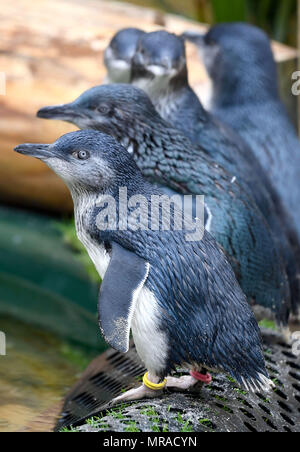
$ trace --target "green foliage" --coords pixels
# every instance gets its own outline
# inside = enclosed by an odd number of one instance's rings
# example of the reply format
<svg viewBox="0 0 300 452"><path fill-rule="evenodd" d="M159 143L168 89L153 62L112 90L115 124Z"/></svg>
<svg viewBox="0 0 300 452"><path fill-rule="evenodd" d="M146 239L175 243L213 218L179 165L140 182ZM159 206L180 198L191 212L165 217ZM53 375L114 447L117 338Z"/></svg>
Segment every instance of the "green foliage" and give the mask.
<svg viewBox="0 0 300 452"><path fill-rule="evenodd" d="M106 432L109 428L108 424L103 421L102 417L93 417L87 420L86 423L92 427L92 428L99 429L99 431Z"/></svg>
<svg viewBox="0 0 300 452"><path fill-rule="evenodd" d="M87 251L77 237L76 232L74 219L70 220L66 220L59 223L55 223L56 228L62 233L65 243L72 248L72 249L77 255L79 259L84 266L88 274L93 282L101 282L100 278L96 270L94 265L88 255Z"/></svg>
<svg viewBox="0 0 300 452"><path fill-rule="evenodd" d="M141 410L141 414L145 415L150 419L151 423L151 427L153 432L160 432L160 421L158 413L157 413L153 407L149 406L148 406ZM166 431L166 425L164 425L162 431Z"/></svg>
<svg viewBox="0 0 300 452"><path fill-rule="evenodd" d="M239 394L244 395L248 395L248 392L239 388L234 388L234 391L238 393Z"/></svg>
<svg viewBox="0 0 300 452"><path fill-rule="evenodd" d="M71 426L72 427L65 427L60 430L60 432L67 432L65 433L70 432L78 432L76 429Z"/></svg>
<svg viewBox="0 0 300 452"><path fill-rule="evenodd" d="M243 0L248 2L248 15L247 20L254 23L267 31L272 37L274 39L296 46L297 42L296 33L297 0Z"/></svg>
<svg viewBox="0 0 300 452"><path fill-rule="evenodd" d="M193 426L190 422L189 420L184 420L181 414L182 413L177 413L177 417L176 418L177 422L181 425L180 432L183 433L189 432L193 432Z"/></svg>
<svg viewBox="0 0 300 452"><path fill-rule="evenodd" d="M278 331L277 330L275 322L267 319L263 319L263 320L259 322L259 326L262 328L269 329L274 331Z"/></svg>
<svg viewBox="0 0 300 452"><path fill-rule="evenodd" d="M211 7L212 11L212 23L239 21L243 21L252 23L262 28L274 39L296 46L296 24L297 0L230 0L230 2L222 0L211 0L211 2L207 2L206 8Z"/></svg>
<svg viewBox="0 0 300 452"><path fill-rule="evenodd" d="M230 376L228 376L226 377L228 381L234 384L236 384L236 382L234 378Z"/></svg>
<svg viewBox="0 0 300 452"><path fill-rule="evenodd" d="M210 430L208 431L214 431L215 429L215 428L211 420L207 418L203 418L205 419L199 419L199 424L208 429Z"/></svg>
<svg viewBox="0 0 300 452"><path fill-rule="evenodd" d="M297 44L296 22L297 12L297 0L186 0L183 2L180 0L131 0L131 2L141 6L151 7L159 10L182 15L201 22L212 23L239 21L245 21L255 24L259 26L269 33L272 38L294 46Z"/></svg>
<svg viewBox="0 0 300 452"><path fill-rule="evenodd" d="M128 425L124 430L126 432L140 432L140 430L138 429L136 421L126 421L125 424Z"/></svg>
<svg viewBox="0 0 300 452"><path fill-rule="evenodd" d="M213 12L214 22L223 22L242 21L247 21L248 6L247 2L242 0L230 0L230 2L222 0L211 0L212 8Z"/></svg>
<svg viewBox="0 0 300 452"><path fill-rule="evenodd" d="M60 348L59 350L60 354L70 362L76 365L82 370L83 370L87 367L91 360L91 359L95 357L95 354L93 354L89 351L80 347L74 347L67 343L63 343Z"/></svg>
<svg viewBox="0 0 300 452"><path fill-rule="evenodd" d="M98 284L93 284L83 267L63 241L62 235L53 224L53 218L15 209L0 207L0 284L1 288L0 311L0 316L7 315L14 317L24 322L52 332L68 340L94 347L99 351L104 349L104 341L101 341L97 319L97 300Z"/></svg>

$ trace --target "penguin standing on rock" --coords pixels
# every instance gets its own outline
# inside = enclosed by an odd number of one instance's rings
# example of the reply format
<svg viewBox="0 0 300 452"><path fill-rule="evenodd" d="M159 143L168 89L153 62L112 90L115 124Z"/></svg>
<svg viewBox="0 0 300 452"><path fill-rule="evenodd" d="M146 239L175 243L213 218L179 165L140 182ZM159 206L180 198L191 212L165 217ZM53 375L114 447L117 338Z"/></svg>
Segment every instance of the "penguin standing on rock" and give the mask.
<svg viewBox="0 0 300 452"><path fill-rule="evenodd" d="M131 78L131 71L132 63L131 61L135 53L138 40L145 33L141 30L136 28L128 28L120 30L118 33L117 32L111 40L109 45L105 51L104 57L104 61L107 71L106 83L129 83Z"/></svg>
<svg viewBox="0 0 300 452"><path fill-rule="evenodd" d="M147 397L155 397L166 387L187 389L202 381L210 382L209 369L227 373L249 389L268 388L273 386L266 371L257 323L231 268L222 251L210 234L202 229L202 234L197 241L188 239L187 233L193 230L192 224L183 222L180 231L175 225L174 209L170 209L170 230L162 229L161 216L155 224L159 228L153 228L151 209L154 195L160 196L160 192L144 180L140 171L127 151L111 137L92 130L69 133L52 144L23 144L14 149L19 153L41 159L63 179L71 191L74 203L77 234L89 253L103 281L100 290L98 307L100 328L107 342L115 349L124 353L128 351L131 328L137 351L148 370L143 379L143 385L120 396L113 403ZM180 379L167 377L178 365L190 368L191 374ZM142 196L145 203L142 211L138 208L139 215L135 214L133 197L138 197L140 206ZM119 191L125 188L126 192L125 207ZM107 209L107 203L114 201L114 209ZM103 220L106 216L111 219L103 227Z"/></svg>
<svg viewBox="0 0 300 452"><path fill-rule="evenodd" d="M283 328L287 326L290 309L290 294L285 271L270 231L262 215L248 191L241 186L234 176L215 163L213 158L202 147L193 145L185 135L163 120L156 111L146 94L138 88L124 84L98 86L85 92L76 100L69 104L43 108L37 113L40 118L59 119L71 122L81 128L96 129L113 136L130 151L143 174L150 182L167 187L174 192L181 194L205 195L206 217L206 228L226 251L243 290L252 304L260 305L275 314L277 321ZM263 319L268 315L264 312Z"/></svg>

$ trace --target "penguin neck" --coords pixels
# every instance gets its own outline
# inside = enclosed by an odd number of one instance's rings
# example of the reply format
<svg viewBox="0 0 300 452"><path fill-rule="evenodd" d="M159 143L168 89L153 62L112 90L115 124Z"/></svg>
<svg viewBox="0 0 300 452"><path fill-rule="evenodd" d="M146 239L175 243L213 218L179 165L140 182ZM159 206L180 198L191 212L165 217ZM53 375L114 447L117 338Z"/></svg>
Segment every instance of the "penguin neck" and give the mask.
<svg viewBox="0 0 300 452"><path fill-rule="evenodd" d="M217 73L213 78L212 108L215 109L233 107L241 107L248 104L259 105L269 101L278 101L280 97L279 90L276 63L270 58L265 64L259 65L254 63L251 65L242 63L233 69Z"/></svg>
<svg viewBox="0 0 300 452"><path fill-rule="evenodd" d="M69 189L73 200L74 207L74 211L75 225L78 238L84 243L85 241L84 237L90 236L90 232L91 218L95 207L97 203L97 194L83 187L73 184L68 184Z"/></svg>
<svg viewBox="0 0 300 452"><path fill-rule="evenodd" d="M130 174L129 170L127 175L121 176L116 175L114 181L115 182L108 187L101 189L90 188L85 186L84 187L78 184L73 184L69 183L67 184L73 200L75 215L82 214L82 211L85 207L85 211L98 206L105 198L109 197L114 199L117 204L119 201L120 189L126 189L126 191L128 198L138 193L142 195L143 189L143 178L139 169L138 169Z"/></svg>
<svg viewBox="0 0 300 452"><path fill-rule="evenodd" d="M205 128L209 120L209 115L202 105L199 99L188 83L188 76L186 66L182 72L171 80L166 80L164 84L160 85L159 89L155 84L151 83L147 86L142 87L146 92L154 105L156 110L164 120L168 122L188 136L192 142L198 142L198 136L205 132Z"/></svg>
<svg viewBox="0 0 300 452"><path fill-rule="evenodd" d="M78 184L68 182L67 185L71 194L73 200L74 206L82 199L93 198L94 196L94 191L85 186Z"/></svg>
<svg viewBox="0 0 300 452"><path fill-rule="evenodd" d="M188 77L186 65L185 64L179 73L175 76L171 78L167 76L161 77L154 77L149 74L140 75L139 77L134 78L132 83L146 92L156 109L162 118L170 122L179 115L182 114L181 110L181 106L193 93L188 83Z"/></svg>

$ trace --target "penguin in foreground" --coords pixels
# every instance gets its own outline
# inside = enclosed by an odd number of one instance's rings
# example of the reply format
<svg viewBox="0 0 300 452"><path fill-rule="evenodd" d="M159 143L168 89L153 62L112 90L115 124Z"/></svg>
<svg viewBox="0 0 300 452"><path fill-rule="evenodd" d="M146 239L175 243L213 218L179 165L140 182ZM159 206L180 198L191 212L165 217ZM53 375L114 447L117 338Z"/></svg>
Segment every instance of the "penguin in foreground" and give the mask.
<svg viewBox="0 0 300 452"><path fill-rule="evenodd" d="M57 119L68 121L83 129L95 129L113 136L131 152L142 173L152 183L167 187L177 193L184 194L205 195L206 217L206 228L226 251L240 284L250 303L262 306L274 314L283 331L287 325L290 309L290 294L285 272L270 231L263 217L249 193L239 183L234 177L220 166L215 164L214 160L203 148L193 145L185 135L163 120L156 111L146 94L141 90L130 85L115 84L98 86L85 92L76 100L69 104L43 108L37 113L40 118ZM262 318L268 317L264 311Z"/></svg>
<svg viewBox="0 0 300 452"><path fill-rule="evenodd" d="M283 205L287 210L299 237L300 237L300 144L296 131L289 118L285 108L280 99L277 69L268 36L257 27L244 23L219 24L213 27L204 35L198 35L192 32L186 32L184 36L195 43L198 47L213 84L212 112L238 132L247 143L265 170L270 176L270 180Z"/></svg>
<svg viewBox="0 0 300 452"><path fill-rule="evenodd" d="M161 193L146 181L128 151L111 137L93 130L71 132L61 137L54 144L22 144L14 149L19 153L40 159L56 172L66 183L73 197L77 234L86 248L102 279L98 307L100 328L108 344L120 352L127 353L129 346L129 335L131 329L138 354L147 367L142 386L118 397L113 403L147 397L157 397L165 387L187 389L196 385L199 381L209 383L211 378L207 371L214 370L227 373L250 390L267 389L273 386L266 371L258 325L232 270L221 249L208 232L203 229L200 239L190 240L188 234L195 229L191 222L183 222L181 230L176 227L175 210L170 209L170 230L164 230L160 214L156 217L151 214L154 194L159 197ZM178 379L168 376L178 365L190 369L190 375ZM120 190L126 189L125 197L121 198Z"/></svg>
<svg viewBox="0 0 300 452"><path fill-rule="evenodd" d="M104 57L104 61L107 71L106 83L129 83L131 78L131 69L132 63L131 61L135 53L138 40L145 32L137 28L125 28L116 33L111 40L109 45L105 51Z"/></svg>

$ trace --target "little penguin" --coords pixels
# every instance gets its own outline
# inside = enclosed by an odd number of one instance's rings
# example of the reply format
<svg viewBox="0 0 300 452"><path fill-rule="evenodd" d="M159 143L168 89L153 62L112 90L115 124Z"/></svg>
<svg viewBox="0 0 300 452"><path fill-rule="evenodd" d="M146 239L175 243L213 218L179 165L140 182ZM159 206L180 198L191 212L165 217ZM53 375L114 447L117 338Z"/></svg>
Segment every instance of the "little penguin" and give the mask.
<svg viewBox="0 0 300 452"><path fill-rule="evenodd" d="M202 147L193 145L188 138L161 118L146 94L134 86L122 84L96 86L83 94L71 104L42 108L38 113L38 117L68 121L83 129L95 129L113 136L131 152L143 175L151 182L161 187L165 186L174 192L183 195L205 195L206 217L206 228L226 251L240 284L250 303L262 306L275 314L278 323L283 329L287 326L290 310L290 291L281 257L273 240L272 234L250 193L228 172L220 165L215 164L214 158Z"/></svg>
<svg viewBox="0 0 300 452"><path fill-rule="evenodd" d="M280 98L277 68L272 51L269 39L265 32L252 25L243 23L230 23L213 26L204 36L187 32L184 36L195 43L199 49L203 60L213 84L212 112L238 132L247 143L262 166L267 173L274 189L287 211L290 219L300 238L300 144L296 131L289 118L285 108Z"/></svg>
<svg viewBox="0 0 300 452"><path fill-rule="evenodd" d="M129 83L131 78L131 61L135 53L138 40L145 32L137 28L126 28L119 31L114 35L105 51L104 58L104 62L107 69L106 83Z"/></svg>
<svg viewBox="0 0 300 452"><path fill-rule="evenodd" d="M132 60L132 83L141 88L148 94L156 109L163 118L184 132L195 144L199 144L213 156L215 163L225 167L241 185L245 182L258 206L263 213L271 229L278 248L286 263L286 270L289 278L294 314L298 316L300 305L300 237L289 208L277 188L277 176L273 177L268 164L264 166L257 153L261 145L254 149L238 132L249 127L245 125L250 122L253 126L249 133L249 141L254 140L258 133L253 129L257 117L256 106L253 106L253 112L245 111L245 118L241 119L239 110L243 97L236 95L236 115L228 111L228 101L232 98L230 89L237 90L239 86L234 78L232 89L229 80L228 85L216 90L226 97L223 110L217 116L205 110L195 93L189 85L184 42L182 38L165 31L160 31L146 34L140 38L135 55ZM295 160L296 166L290 170L295 173L294 185L299 177L300 148ZM231 81L231 74L237 70L234 58L231 58L235 71L228 67L224 68L224 73ZM220 84L219 75L223 69L212 70L211 74L216 78L214 85ZM233 129L226 119L226 113L231 119L236 117L239 122ZM209 62L214 55L211 44L205 54L212 53L211 58L204 58L210 71ZM249 89L249 82L244 80L241 88L247 93ZM182 35L186 38L192 39L199 34L193 32ZM244 50L243 57L247 59L250 52ZM259 120L260 126L264 132L268 129L262 126L263 121ZM220 65L221 59L216 55L216 65ZM237 47L239 42L237 35L234 42ZM300 211L300 209L294 205L294 212ZM264 112L265 120L271 117ZM252 85L258 77L252 77ZM281 130L278 123L276 133ZM291 157L287 156L286 165ZM281 165L277 165L280 172Z"/></svg>
<svg viewBox="0 0 300 452"><path fill-rule="evenodd" d="M206 124L206 119L207 115L197 96L188 84L188 78L184 40L180 37L164 30L144 34L138 41L136 51L132 59L131 83L136 86L142 89L147 93L158 112L163 118L185 132L191 140L197 142L200 131Z"/></svg>
<svg viewBox="0 0 300 452"><path fill-rule="evenodd" d="M199 240L189 240L186 234L194 228L184 221L181 230L175 226L174 209L170 209L170 229L163 229L160 217L155 219L151 213L155 195L159 197L162 193L145 180L130 154L112 137L93 130L83 130L64 135L52 144L22 144L14 149L18 153L40 159L65 181L73 197L77 235L86 248L102 279L98 303L99 323L102 334L109 345L123 354L128 352L130 329L138 352L147 369L142 385L116 398L113 403L149 397L157 397L165 387L187 389L203 381L209 382L211 378L207 371L218 371L226 373L250 390L267 389L273 386L268 376L264 360L259 329L253 314L227 260L220 247L208 232L204 230ZM177 366L183 366L190 370L190 375L178 379L170 376ZM120 196L120 191L126 189L126 198Z"/></svg>

